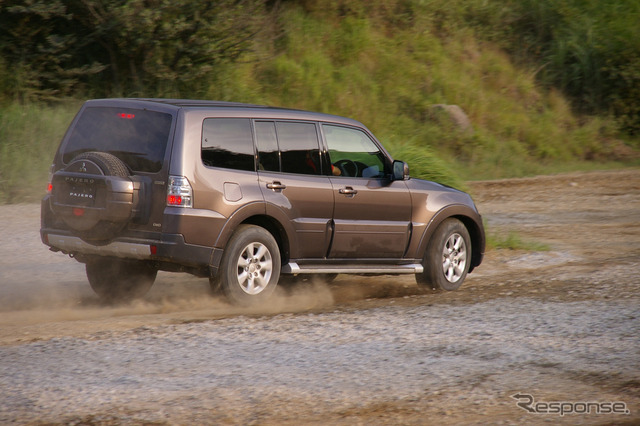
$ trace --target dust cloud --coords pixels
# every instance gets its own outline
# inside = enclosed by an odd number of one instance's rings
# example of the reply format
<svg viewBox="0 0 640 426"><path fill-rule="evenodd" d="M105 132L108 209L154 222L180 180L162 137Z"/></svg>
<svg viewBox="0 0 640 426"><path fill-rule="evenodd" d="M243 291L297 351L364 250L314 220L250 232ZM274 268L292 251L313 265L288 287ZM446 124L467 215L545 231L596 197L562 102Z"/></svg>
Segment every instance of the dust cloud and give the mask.
<svg viewBox="0 0 640 426"><path fill-rule="evenodd" d="M304 277L286 285L278 286L274 295L266 306L244 308L230 305L223 296L212 294L207 279L199 278L183 273L160 272L152 288L144 297L124 303L112 304L101 302L88 283L84 265L62 254L49 251L40 238L40 206L36 204L0 205L0 321L0 344L26 340L69 335L89 335L95 331L123 330L155 324L203 321L240 315L255 316L329 309L339 304L361 301L365 299L410 296L421 292L410 278L406 283L398 277L363 277L340 275L334 283L328 283L317 277L312 278Z"/></svg>
<svg viewBox="0 0 640 426"><path fill-rule="evenodd" d="M181 273L159 272L154 285L144 297L123 303L113 304L101 302L88 283L84 265L62 254L50 252L40 239L39 205L1 205L0 208L0 270L0 344L18 340L41 339L58 335L75 335L104 330L119 330L154 324L207 320L240 315L260 316L327 308L334 305L334 297L328 284L318 279L309 280L277 289L274 296L268 305L254 308L244 308L230 305L222 295L212 295L208 280ZM14 335L20 329L20 335Z"/></svg>
<svg viewBox="0 0 640 426"><path fill-rule="evenodd" d="M100 320L111 318L120 320L129 319L134 327L138 322L144 322L145 318L133 318L159 315L179 321L196 321L242 315L270 315L297 312L313 309L327 308L334 305L333 295L327 283L319 280L278 288L267 306L251 307L240 307L229 304L224 296L212 294L209 287L208 280L194 277L184 274L159 272L156 282L147 295L141 298L119 303L104 303L93 293L81 270L77 271L73 260L65 259L75 267L70 267L69 275L74 280L64 279L42 280L39 287L33 279L25 285L4 277L0 290L0 327L4 328L13 326L40 325L55 322Z"/></svg>

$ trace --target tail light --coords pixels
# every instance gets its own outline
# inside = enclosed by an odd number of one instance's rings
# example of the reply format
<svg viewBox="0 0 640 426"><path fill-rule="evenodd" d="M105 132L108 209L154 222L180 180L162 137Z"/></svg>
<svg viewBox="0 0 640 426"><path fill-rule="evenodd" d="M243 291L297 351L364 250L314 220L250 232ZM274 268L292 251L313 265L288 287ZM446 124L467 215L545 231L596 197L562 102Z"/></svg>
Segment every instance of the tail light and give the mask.
<svg viewBox="0 0 640 426"><path fill-rule="evenodd" d="M47 189L47 193L50 194L52 193L53 186L52 185L53 174L55 166L55 164L51 164L49 171Z"/></svg>
<svg viewBox="0 0 640 426"><path fill-rule="evenodd" d="M167 206L182 207L192 207L192 188L187 178L182 176L169 176L167 192Z"/></svg>

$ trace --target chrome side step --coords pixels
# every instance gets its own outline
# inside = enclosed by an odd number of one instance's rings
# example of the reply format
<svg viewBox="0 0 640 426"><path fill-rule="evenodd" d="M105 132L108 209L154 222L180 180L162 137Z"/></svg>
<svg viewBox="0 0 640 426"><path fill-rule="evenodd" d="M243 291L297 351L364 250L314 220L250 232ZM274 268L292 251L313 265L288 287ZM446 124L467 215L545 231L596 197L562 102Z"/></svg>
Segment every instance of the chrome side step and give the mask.
<svg viewBox="0 0 640 426"><path fill-rule="evenodd" d="M413 274L422 273L424 269L421 264L391 265L365 265L361 264L349 265L336 265L300 266L295 262L291 262L281 268L281 274L309 274L332 273L357 274Z"/></svg>

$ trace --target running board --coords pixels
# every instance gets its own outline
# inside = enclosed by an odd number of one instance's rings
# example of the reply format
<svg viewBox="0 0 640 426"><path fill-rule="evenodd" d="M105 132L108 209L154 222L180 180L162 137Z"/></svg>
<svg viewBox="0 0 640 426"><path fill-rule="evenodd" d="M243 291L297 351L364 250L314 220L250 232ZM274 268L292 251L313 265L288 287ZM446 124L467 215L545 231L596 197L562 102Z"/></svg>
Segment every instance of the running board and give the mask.
<svg viewBox="0 0 640 426"><path fill-rule="evenodd" d="M281 268L281 274L328 274L332 273L355 274L413 274L422 273L424 269L421 264L389 265L388 266L372 265L334 265L300 266L295 262L291 262Z"/></svg>

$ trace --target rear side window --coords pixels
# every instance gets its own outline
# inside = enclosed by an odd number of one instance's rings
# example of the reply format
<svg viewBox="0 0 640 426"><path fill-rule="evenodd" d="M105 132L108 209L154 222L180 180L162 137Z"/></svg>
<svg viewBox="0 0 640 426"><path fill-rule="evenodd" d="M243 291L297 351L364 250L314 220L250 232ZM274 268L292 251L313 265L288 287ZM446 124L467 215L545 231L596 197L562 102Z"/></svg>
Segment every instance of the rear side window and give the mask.
<svg viewBox="0 0 640 426"><path fill-rule="evenodd" d="M256 138L258 150L258 162L259 170L266 171L271 171L280 172L280 157L275 126L275 122L268 122L258 121L255 123L256 133Z"/></svg>
<svg viewBox="0 0 640 426"><path fill-rule="evenodd" d="M249 171L254 171L254 149L251 128L251 123L249 119L237 118L210 118L204 120L202 136L202 149L201 154L203 163L207 166Z"/></svg>
<svg viewBox="0 0 640 426"><path fill-rule="evenodd" d="M282 172L314 175L318 175L322 173L320 159L320 154L316 126L312 123L278 122L276 124L278 142L281 154L281 166Z"/></svg>
<svg viewBox="0 0 640 426"><path fill-rule="evenodd" d="M286 122L256 121L255 126L258 151L258 164L259 170L310 175L322 175L318 137L315 123L304 122Z"/></svg>
<svg viewBox="0 0 640 426"><path fill-rule="evenodd" d="M128 108L102 107L87 107L82 113L75 125L66 144L63 149L62 158L64 163L68 163L79 154L90 151L96 151L107 152L114 155L124 162L131 170L145 172L158 172L162 168L173 117L169 114L153 111Z"/></svg>

